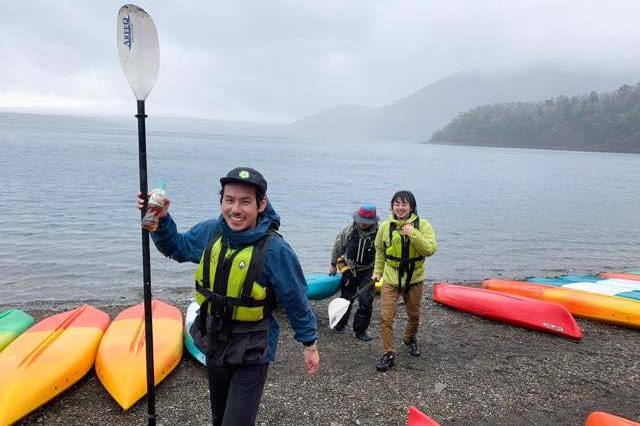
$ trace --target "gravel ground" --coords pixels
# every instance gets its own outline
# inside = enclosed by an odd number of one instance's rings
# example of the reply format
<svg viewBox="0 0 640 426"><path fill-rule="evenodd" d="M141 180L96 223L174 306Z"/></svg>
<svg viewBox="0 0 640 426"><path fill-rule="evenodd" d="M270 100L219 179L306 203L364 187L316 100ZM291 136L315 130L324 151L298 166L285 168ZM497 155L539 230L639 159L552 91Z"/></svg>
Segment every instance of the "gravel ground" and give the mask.
<svg viewBox="0 0 640 426"><path fill-rule="evenodd" d="M369 343L361 342L347 333L339 335L329 330L326 311L328 301L312 302L319 322L321 369L317 377L309 378L303 371L301 345L293 340L292 333L283 317L277 361L271 365L258 417L258 425L400 425L405 423L408 405L415 405L443 425L581 425L590 411L606 411L640 422L640 405L637 400L640 378L640 331L578 319L584 334L584 340L578 343L548 334L530 331L486 320L443 307L433 302L429 285L423 305L423 321L419 335L424 354L417 358L408 355L399 338L407 319L401 307L396 322L397 350L396 367L385 374L376 372L374 366L381 352L379 334L379 303L377 298L370 332L377 337ZM126 413L112 400L92 371L66 392L24 419L22 424L70 425L136 425L146 423L146 401L142 400ZM181 362L174 372L156 388L156 406L159 425L197 425L211 423L206 370L185 352ZM60 304L40 304L22 307L38 319L71 307ZM189 296L186 292L160 296L186 310ZM116 302L108 305L95 303L113 317L126 306ZM0 311L10 307L0 305Z"/></svg>

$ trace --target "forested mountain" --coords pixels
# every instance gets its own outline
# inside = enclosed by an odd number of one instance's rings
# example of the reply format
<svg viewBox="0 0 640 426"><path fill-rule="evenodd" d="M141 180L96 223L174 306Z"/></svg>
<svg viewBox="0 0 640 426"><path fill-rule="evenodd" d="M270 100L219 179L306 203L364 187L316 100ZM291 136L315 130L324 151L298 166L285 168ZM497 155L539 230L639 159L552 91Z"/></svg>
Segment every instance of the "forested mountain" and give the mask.
<svg viewBox="0 0 640 426"><path fill-rule="evenodd" d="M501 146L531 148L640 153L640 84L634 86L624 85L614 92L598 94L594 91L587 95L570 97L562 96L541 102L495 104L478 107L460 115L449 124L432 136L430 142L469 145Z"/></svg>

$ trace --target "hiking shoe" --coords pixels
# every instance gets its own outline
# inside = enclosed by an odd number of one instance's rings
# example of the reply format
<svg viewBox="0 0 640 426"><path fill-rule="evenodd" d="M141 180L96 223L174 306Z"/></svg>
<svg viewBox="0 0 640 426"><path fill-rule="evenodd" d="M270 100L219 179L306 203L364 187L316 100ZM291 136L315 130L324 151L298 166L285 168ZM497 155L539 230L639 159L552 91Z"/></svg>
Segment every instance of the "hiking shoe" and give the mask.
<svg viewBox="0 0 640 426"><path fill-rule="evenodd" d="M415 356L417 357L421 355L421 352L420 347L415 336L414 336L409 339L410 340L405 340L404 343L408 348L409 352L410 355Z"/></svg>
<svg viewBox="0 0 640 426"><path fill-rule="evenodd" d="M381 358L376 365L376 370L382 372L384 372L391 368L395 365L395 356L394 352L386 352Z"/></svg>
<svg viewBox="0 0 640 426"><path fill-rule="evenodd" d="M355 337L358 339L366 342L371 340L374 338L367 333L366 329L365 331L359 332L355 332Z"/></svg>

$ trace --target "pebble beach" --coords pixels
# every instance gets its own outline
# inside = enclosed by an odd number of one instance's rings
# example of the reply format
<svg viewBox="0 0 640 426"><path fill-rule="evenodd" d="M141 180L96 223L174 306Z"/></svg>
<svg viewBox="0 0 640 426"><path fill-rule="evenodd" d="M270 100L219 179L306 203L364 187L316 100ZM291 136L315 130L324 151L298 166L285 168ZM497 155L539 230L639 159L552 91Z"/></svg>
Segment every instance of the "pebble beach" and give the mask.
<svg viewBox="0 0 640 426"><path fill-rule="evenodd" d="M637 330L577 319L585 337L579 343L544 333L531 331L479 318L438 305L431 298L432 285L428 283L424 293L422 323L418 337L422 345L422 357L410 357L401 343L401 331L407 321L401 306L396 322L397 358L395 367L386 373L376 372L374 365L381 353L379 334L379 299L376 298L370 332L375 338L369 342L358 341L351 333L337 334L328 328L327 308L328 300L311 302L319 323L321 368L317 377L307 377L302 364L302 347L294 338L284 316L278 312L281 329L277 360L271 365L257 421L261 425L405 425L408 406L414 405L443 425L581 425L591 411L605 411L640 422L640 406L637 401L640 378L640 337ZM23 425L51 425L136 425L146 423L146 399L141 400L125 414L104 389L92 370L74 386L22 420ZM203 425L211 422L206 370L185 351L179 365L156 389L157 424ZM68 302L59 304L47 303L21 306L37 319L75 307ZM162 298L185 311L190 299L189 288ZM115 303L94 305L109 313L112 319L129 304ZM0 311L14 306L0 305Z"/></svg>

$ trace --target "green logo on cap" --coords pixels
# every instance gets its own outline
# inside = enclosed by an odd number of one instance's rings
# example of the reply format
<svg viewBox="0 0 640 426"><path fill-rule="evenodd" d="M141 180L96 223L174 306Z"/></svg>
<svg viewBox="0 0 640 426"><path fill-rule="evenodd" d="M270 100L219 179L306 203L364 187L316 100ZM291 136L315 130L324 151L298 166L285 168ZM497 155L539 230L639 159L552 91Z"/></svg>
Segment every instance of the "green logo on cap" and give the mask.
<svg viewBox="0 0 640 426"><path fill-rule="evenodd" d="M245 170L244 170L239 173L239 177L243 178L244 179L248 179L250 176L249 172Z"/></svg>

